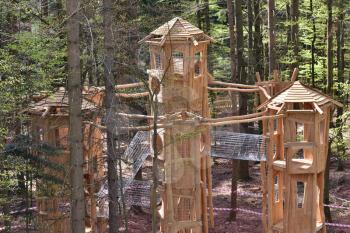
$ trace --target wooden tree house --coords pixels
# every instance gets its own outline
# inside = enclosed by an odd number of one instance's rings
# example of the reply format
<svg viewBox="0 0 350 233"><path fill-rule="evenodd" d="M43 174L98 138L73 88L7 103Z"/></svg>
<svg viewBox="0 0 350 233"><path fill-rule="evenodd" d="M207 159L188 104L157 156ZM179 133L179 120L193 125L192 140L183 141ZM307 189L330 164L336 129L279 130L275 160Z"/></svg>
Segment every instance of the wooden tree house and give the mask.
<svg viewBox="0 0 350 233"><path fill-rule="evenodd" d="M68 97L66 90L61 88L53 94L45 97L31 106L28 111L31 121L31 134L34 144L38 145L42 145L46 144L58 150L60 154L51 155L48 153L34 151L35 155L62 166L64 170L56 170L45 167L44 172L60 180L64 183L64 187L69 187L70 179L70 175L69 166L70 158L68 134L69 130ZM104 175L102 152L102 135L100 130L90 125L84 125L83 132L84 137L83 141L84 157L85 164L84 165L85 190L86 196L86 206L88 215L87 226L94 228L96 217L96 208L95 193L99 188L98 180ZM68 194L62 186L42 183L38 185L38 190L45 196L42 198L38 198L39 216L39 222L47 224L42 224L41 232L45 232L64 233L69 231L66 225L69 224L69 216L59 210L69 199ZM82 103L83 117L97 123L101 120L96 113L96 106L90 101L83 99ZM49 224L51 220L52 224Z"/></svg>
<svg viewBox="0 0 350 233"><path fill-rule="evenodd" d="M301 233L326 232L323 201L324 183L324 174L327 160L329 123L333 106L342 106L340 103L321 93L304 85L298 81L294 81L289 86L261 105L259 109L267 108L267 115L272 116L280 115L283 116L276 119L270 118L264 126L265 135L269 138L267 156L267 183L266 181L268 214L262 218L267 218L268 226L268 232Z"/></svg>
<svg viewBox="0 0 350 233"><path fill-rule="evenodd" d="M191 116L197 115L203 117L209 117L208 96L208 85L209 77L207 67L207 46L213 40L202 31L181 18L176 17L152 32L141 41L150 45L150 70L148 70L150 86L154 94L154 100L159 101L159 115L167 115L182 112L177 120L171 123L172 127L159 130L159 136L157 140L162 148L159 157L164 166L165 179L162 194L162 207L160 211L161 218L162 232L176 233L181 232L208 232L208 205L212 207L211 188L211 161L209 157L210 147L210 134L209 127L200 127ZM192 134L191 138L187 139L186 134ZM211 220L213 215L211 210Z"/></svg>
<svg viewBox="0 0 350 233"><path fill-rule="evenodd" d="M262 188L263 194L263 232L302 233L326 232L323 202L324 175L328 149L328 139L329 123L333 107L342 105L329 97L296 81L297 69L293 72L291 81L281 82L276 72L273 80L261 81L258 74L256 85L228 83L215 80L207 71L207 51L209 43L213 40L202 31L181 18L176 17L152 32L141 41L147 43L150 48L150 58L149 81L151 93L116 93L116 97L126 99L152 96L151 101L157 105L158 120L154 118L154 114L148 115L117 113L117 116L149 120L151 124L139 127L120 126L118 130L150 130L157 124L157 136L153 137L157 145L159 170L163 176L158 191L161 197L161 206L158 211L161 219L161 233L208 233L208 227L214 225L212 194L211 163L211 127L259 121L263 121L263 133L268 142L267 149L267 161L261 161ZM97 223L95 194L100 187L99 181L104 175L102 152L103 139L101 130L107 130L101 123L100 117L95 112L95 108L102 105L104 87L85 88L82 106L84 116L87 120L83 129L84 135L85 185L86 191L87 225L92 232L106 232L107 222L104 215ZM63 180L69 185L69 178L68 121L68 100L65 90L61 88L51 96L46 97L35 103L28 111L32 121L32 137L38 144L43 143L62 148L62 156L49 157L38 151L36 156L43 156L64 166L66 170L62 172L46 169L46 172ZM232 116L212 119L209 112L208 99L208 90L259 93L261 105L256 109L264 111L242 116ZM61 201L56 198L38 199L39 223L49 223L49 227L42 229L41 232L65 233L71 230L65 227L69 219L59 210ZM142 87L144 82L116 85L115 90ZM52 195L58 195L59 191L57 187L51 186ZM226 87L209 87L208 84ZM145 159L152 153L147 151ZM61 192L63 199L67 193Z"/></svg>

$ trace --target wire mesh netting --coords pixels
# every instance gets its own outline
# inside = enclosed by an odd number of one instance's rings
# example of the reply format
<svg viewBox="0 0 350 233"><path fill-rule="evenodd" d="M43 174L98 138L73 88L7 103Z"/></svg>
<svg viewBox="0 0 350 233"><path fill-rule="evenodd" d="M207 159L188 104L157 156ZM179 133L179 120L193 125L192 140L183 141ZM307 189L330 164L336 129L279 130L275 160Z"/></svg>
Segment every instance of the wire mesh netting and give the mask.
<svg viewBox="0 0 350 233"><path fill-rule="evenodd" d="M213 130L212 135L211 156L216 157L230 159L246 160L255 161L266 161L266 141L264 136L256 134L239 133L228 131L221 131Z"/></svg>
<svg viewBox="0 0 350 233"><path fill-rule="evenodd" d="M138 131L127 148L121 158L123 165L122 164L123 182L123 187L126 188L130 185L137 173L140 169L144 163L147 157L151 155L150 141L149 132L145 131Z"/></svg>
<svg viewBox="0 0 350 233"><path fill-rule="evenodd" d="M139 206L147 208L149 208L151 203L151 196L150 198L151 192L152 181L147 181L133 180L129 185L127 188L125 188L123 193L124 201L126 209L128 209L132 206ZM107 218L108 216L108 200L107 196L108 194L108 190L107 193L104 193L104 197L99 199L98 202L98 207L97 216L99 217L103 217ZM118 205L120 212L124 212L123 210L122 199L120 193L120 189L119 192L119 200ZM107 187L105 187L105 190L107 190Z"/></svg>
<svg viewBox="0 0 350 233"><path fill-rule="evenodd" d="M126 207L130 207L132 205L136 205L140 206L149 205L150 181L139 181L134 179L136 175L141 168L147 158L151 153L149 137L149 132L145 131L139 131L133 138L128 147L117 163L121 163L122 175L122 179L119 179L118 182L119 186L117 187L119 200L119 205L122 209L122 199L126 203ZM100 217L108 217L108 186L106 182L101 188L97 194L99 211L97 212ZM116 169L119 170L119 167Z"/></svg>
<svg viewBox="0 0 350 233"><path fill-rule="evenodd" d="M126 150L120 159L123 177L119 181L118 193L120 210L121 212L123 207L122 202L123 198L127 210L131 206L140 206L148 208L150 207L150 192L152 184L152 181L148 180L145 181L135 180L136 175L152 152L150 142L150 136L148 131L139 131L134 137ZM220 158L259 161L266 161L266 141L262 135L239 133L228 131L222 131L212 130L212 139L211 156ZM108 217L108 187L106 182L100 190L98 194L98 216L103 217Z"/></svg>

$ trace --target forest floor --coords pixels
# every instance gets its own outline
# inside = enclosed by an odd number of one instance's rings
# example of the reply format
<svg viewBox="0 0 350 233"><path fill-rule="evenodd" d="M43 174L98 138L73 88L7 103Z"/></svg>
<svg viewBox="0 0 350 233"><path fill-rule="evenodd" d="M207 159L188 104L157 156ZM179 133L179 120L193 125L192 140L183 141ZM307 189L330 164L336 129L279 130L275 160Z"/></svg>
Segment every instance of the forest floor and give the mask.
<svg viewBox="0 0 350 233"><path fill-rule="evenodd" d="M330 181L331 205L346 207L342 209L331 208L333 223L350 224L350 159L344 163L345 171L336 171L336 161L332 162L330 176ZM232 222L228 220L230 211L214 210L215 223L215 227L210 229L210 233L253 233L262 232L261 216L255 214L239 211L237 214L237 222ZM251 179L248 181L238 181L238 208L253 211L257 213L261 213L261 193L260 184L261 180L259 164L255 164L251 163L250 170ZM228 160L216 159L213 168L213 196L214 208L230 208L231 179L231 164ZM129 233L147 233L151 232L151 216L146 209L144 213L137 213L131 212L128 221ZM10 232L17 233L25 232L23 217L15 218L12 224L18 226ZM328 227L328 233L350 233L350 228ZM0 223L0 233L3 226ZM126 232L122 228L120 232ZM28 232L36 232L34 229ZM147 166L146 170L151 168Z"/></svg>
<svg viewBox="0 0 350 233"><path fill-rule="evenodd" d="M332 162L330 176L331 204L348 208L340 209L331 208L333 223L350 224L350 161L348 160L344 165L345 171L336 171L336 162ZM240 211L237 214L237 222L232 222L228 220L230 212L226 211L215 211L215 227L210 229L210 233L251 233L262 232L261 216L255 214L247 213ZM216 159L213 168L213 196L214 208L230 208L231 177L231 164L228 160ZM251 179L248 181L238 181L238 208L249 210L256 212L261 213L261 192L260 185L261 181L259 164L252 164L250 171ZM129 232L134 233L142 233L151 232L151 218L149 214L143 214L139 215L131 214L129 221ZM328 233L350 233L350 228L328 227Z"/></svg>

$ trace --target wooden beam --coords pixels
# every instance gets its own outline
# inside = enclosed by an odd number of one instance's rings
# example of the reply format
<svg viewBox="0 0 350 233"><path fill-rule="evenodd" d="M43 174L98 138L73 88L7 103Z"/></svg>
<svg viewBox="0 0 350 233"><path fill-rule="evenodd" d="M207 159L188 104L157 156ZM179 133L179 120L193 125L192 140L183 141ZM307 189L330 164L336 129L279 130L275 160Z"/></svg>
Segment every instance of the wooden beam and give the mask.
<svg viewBox="0 0 350 233"><path fill-rule="evenodd" d="M141 87L145 85L143 82L136 82L138 83L134 83L126 84L116 85L115 87L117 90L124 89L139 87Z"/></svg>
<svg viewBox="0 0 350 233"><path fill-rule="evenodd" d="M261 112L250 114L244 115L234 116L219 118L203 118L202 122L219 122L233 120L239 120L252 118L264 115L267 111L263 111L265 112Z"/></svg>
<svg viewBox="0 0 350 233"><path fill-rule="evenodd" d="M265 96L268 100L272 98L271 97L267 92L267 91L264 87L260 86L258 86L259 90L261 90Z"/></svg>
<svg viewBox="0 0 350 233"><path fill-rule="evenodd" d="M285 116L282 113L281 115L265 116L258 117L245 119L239 120L231 120L227 121L213 122L203 123L203 125L216 126L228 125L235 124L247 123L252 122L269 119L277 119Z"/></svg>
<svg viewBox="0 0 350 233"><path fill-rule="evenodd" d="M278 110L276 114L278 115L279 114L285 109L286 105L286 103L283 103L279 110Z"/></svg>
<svg viewBox="0 0 350 233"><path fill-rule="evenodd" d="M313 105L316 111L321 115L323 115L324 112L322 110L317 104L318 103L313 103Z"/></svg>
<svg viewBox="0 0 350 233"><path fill-rule="evenodd" d="M299 71L298 68L294 68L294 70L291 78L291 82L292 82L296 81L298 74Z"/></svg>
<svg viewBox="0 0 350 233"><path fill-rule="evenodd" d="M256 74L255 74L257 82L260 83L262 82L260 75L259 71L258 73L257 71Z"/></svg>
<svg viewBox="0 0 350 233"><path fill-rule="evenodd" d="M209 84L218 85L220 85L232 87L242 88L251 89L255 89L259 86L253 85L238 84L236 83L230 83L219 81L211 80L210 79Z"/></svg>
<svg viewBox="0 0 350 233"><path fill-rule="evenodd" d="M120 113L116 113L116 115L125 117L129 118L140 119L154 119L154 117L153 116L138 114L134 114Z"/></svg>
<svg viewBox="0 0 350 233"><path fill-rule="evenodd" d="M118 93L117 92L116 97L128 99L136 98L140 98L149 96L149 92L143 92L141 93Z"/></svg>
<svg viewBox="0 0 350 233"><path fill-rule="evenodd" d="M153 129L153 125L149 125L145 126L139 126L121 127L117 127L117 129L122 130L139 131L147 131ZM83 121L84 124L89 124L102 130L107 130L107 127L99 124L97 124L93 122L87 121ZM157 128L166 128L171 127L171 124L158 124Z"/></svg>
<svg viewBox="0 0 350 233"><path fill-rule="evenodd" d="M240 92L257 92L261 89L257 88L251 89L235 88L228 87L224 88L209 87L206 89L213 91L225 91Z"/></svg>

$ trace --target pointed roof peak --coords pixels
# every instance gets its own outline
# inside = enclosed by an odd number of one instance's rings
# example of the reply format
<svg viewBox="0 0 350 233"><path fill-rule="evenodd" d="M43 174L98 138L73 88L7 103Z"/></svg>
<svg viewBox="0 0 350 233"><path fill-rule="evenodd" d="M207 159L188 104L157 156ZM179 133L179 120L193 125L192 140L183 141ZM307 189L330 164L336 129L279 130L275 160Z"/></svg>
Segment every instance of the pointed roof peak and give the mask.
<svg viewBox="0 0 350 233"><path fill-rule="evenodd" d="M180 17L176 17L165 23L156 29L151 32L150 34L140 41L140 43L145 41L149 42L150 41L164 43L167 37L179 39L191 39L194 41L214 41L212 38L207 35L200 29Z"/></svg>
<svg viewBox="0 0 350 233"><path fill-rule="evenodd" d="M322 106L328 103L332 103L340 107L344 106L339 102L335 100L331 97L325 94L320 91L313 88L309 87L298 80L291 82L290 85L262 104L257 109L261 109L265 107L279 106L285 103L314 103L318 105L318 106Z"/></svg>

